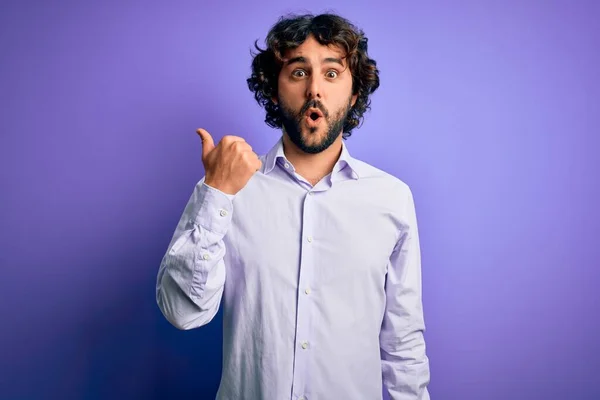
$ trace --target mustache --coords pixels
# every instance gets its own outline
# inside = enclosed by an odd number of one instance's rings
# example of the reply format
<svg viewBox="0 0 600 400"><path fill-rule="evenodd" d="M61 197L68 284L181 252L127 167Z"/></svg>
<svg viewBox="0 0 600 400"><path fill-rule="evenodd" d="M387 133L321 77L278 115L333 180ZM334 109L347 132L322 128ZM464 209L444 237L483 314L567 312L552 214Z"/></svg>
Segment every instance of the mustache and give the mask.
<svg viewBox="0 0 600 400"><path fill-rule="evenodd" d="M317 108L322 112L324 117L327 118L329 117L329 114L326 109L322 104L321 102L315 99L314 99L307 101L300 111L299 116L303 116L309 108Z"/></svg>

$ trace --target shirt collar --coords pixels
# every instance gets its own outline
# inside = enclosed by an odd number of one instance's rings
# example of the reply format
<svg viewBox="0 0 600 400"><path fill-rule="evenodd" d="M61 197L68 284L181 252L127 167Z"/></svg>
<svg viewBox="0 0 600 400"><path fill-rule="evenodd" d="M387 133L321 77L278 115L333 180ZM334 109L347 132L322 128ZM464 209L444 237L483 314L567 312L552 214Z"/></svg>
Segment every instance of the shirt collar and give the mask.
<svg viewBox="0 0 600 400"><path fill-rule="evenodd" d="M339 173L345 177L357 180L361 177L360 171L360 165L359 161L351 156L343 140L342 143L342 150L338 160L334 166L331 174L333 180L337 180ZM263 164L263 173L268 174L272 171L279 159L285 162L289 162L285 156L283 148L283 137L280 137L266 155Z"/></svg>

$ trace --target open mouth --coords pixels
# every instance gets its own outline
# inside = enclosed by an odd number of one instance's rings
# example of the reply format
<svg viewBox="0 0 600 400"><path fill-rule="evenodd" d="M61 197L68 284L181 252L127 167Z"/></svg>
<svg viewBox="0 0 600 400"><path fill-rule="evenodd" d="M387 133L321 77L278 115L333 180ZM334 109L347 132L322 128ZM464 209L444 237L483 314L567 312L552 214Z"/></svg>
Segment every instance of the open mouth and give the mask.
<svg viewBox="0 0 600 400"><path fill-rule="evenodd" d="M314 108L312 108L306 111L305 115L306 117L308 122L316 122L320 120L323 116L322 112L318 109Z"/></svg>

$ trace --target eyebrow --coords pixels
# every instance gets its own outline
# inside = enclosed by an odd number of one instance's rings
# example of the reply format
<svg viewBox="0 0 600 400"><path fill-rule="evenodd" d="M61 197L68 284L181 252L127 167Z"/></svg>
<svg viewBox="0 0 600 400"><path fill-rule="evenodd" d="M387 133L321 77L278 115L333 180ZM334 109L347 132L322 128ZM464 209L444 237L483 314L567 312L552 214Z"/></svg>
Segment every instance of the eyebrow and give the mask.
<svg viewBox="0 0 600 400"><path fill-rule="evenodd" d="M305 57L301 56L297 56L290 59L284 64L289 65L296 63L308 64L307 60ZM342 60L339 58L332 57L328 57L323 60L323 63L336 63L344 67Z"/></svg>

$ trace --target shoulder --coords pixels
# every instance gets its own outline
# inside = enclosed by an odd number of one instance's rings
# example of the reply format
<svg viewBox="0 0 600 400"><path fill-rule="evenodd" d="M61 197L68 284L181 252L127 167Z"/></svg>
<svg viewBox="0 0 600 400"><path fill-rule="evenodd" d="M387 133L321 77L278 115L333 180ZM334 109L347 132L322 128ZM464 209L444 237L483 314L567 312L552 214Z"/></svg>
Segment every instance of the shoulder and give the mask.
<svg viewBox="0 0 600 400"><path fill-rule="evenodd" d="M373 186L387 195L398 200L413 196L409 186L404 180L388 172L374 166L364 161L357 159L353 159L353 164L359 176L359 180Z"/></svg>

